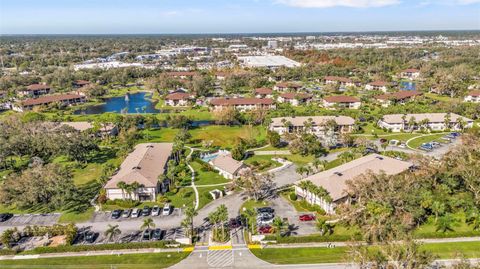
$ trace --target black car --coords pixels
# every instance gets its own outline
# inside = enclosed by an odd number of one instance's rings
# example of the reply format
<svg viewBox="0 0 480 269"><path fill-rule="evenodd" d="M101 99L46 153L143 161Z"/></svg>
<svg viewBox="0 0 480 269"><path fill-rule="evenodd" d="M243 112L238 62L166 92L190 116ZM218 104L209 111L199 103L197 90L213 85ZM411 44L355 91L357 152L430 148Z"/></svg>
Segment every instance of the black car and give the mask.
<svg viewBox="0 0 480 269"><path fill-rule="evenodd" d="M11 218L12 216L13 218L13 214L9 213L3 213L1 214L0 215L0 222L4 222Z"/></svg>
<svg viewBox="0 0 480 269"><path fill-rule="evenodd" d="M90 231L85 233L85 241L89 243L94 243L98 235L97 233Z"/></svg>
<svg viewBox="0 0 480 269"><path fill-rule="evenodd" d="M160 229L158 228L153 231L152 239L157 240L161 240L163 236L163 231Z"/></svg>
<svg viewBox="0 0 480 269"><path fill-rule="evenodd" d="M231 218L229 222L229 226L231 229L235 229L240 227L241 225L241 220L238 218Z"/></svg>
<svg viewBox="0 0 480 269"><path fill-rule="evenodd" d="M151 208L147 206L146 206L142 209L141 214L143 216L149 216L151 213Z"/></svg>
<svg viewBox="0 0 480 269"><path fill-rule="evenodd" d="M274 213L274 209L270 207L264 207L260 208L257 208L257 213L268 213L272 214Z"/></svg>
<svg viewBox="0 0 480 269"><path fill-rule="evenodd" d="M112 213L111 217L112 219L116 219L120 218L120 217L122 214L123 210L117 209L118 210L114 210Z"/></svg>
<svg viewBox="0 0 480 269"><path fill-rule="evenodd" d="M152 230L148 229L147 229L143 232L142 236L142 240L150 240L152 237Z"/></svg>

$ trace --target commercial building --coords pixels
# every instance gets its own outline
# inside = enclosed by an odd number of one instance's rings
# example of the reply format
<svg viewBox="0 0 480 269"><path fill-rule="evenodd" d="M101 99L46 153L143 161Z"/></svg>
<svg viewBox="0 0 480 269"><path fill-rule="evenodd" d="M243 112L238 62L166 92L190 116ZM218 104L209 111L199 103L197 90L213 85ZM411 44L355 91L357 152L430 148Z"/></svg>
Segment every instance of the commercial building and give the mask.
<svg viewBox="0 0 480 269"><path fill-rule="evenodd" d="M292 68L301 66L300 63L283 56L273 55L268 55L266 56L243 56L238 58L242 65L246 67L257 68L268 68L275 69L281 67L285 67Z"/></svg>

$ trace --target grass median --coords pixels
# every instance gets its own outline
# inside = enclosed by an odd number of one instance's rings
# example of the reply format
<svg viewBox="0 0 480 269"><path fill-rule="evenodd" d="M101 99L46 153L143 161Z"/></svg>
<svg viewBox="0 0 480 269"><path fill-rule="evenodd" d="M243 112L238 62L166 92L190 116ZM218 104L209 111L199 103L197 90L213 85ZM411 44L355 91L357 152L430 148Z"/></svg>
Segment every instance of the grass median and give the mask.
<svg viewBox="0 0 480 269"><path fill-rule="evenodd" d="M339 247L331 248L319 247L317 248L279 248L251 249L252 253L259 258L273 264L305 264L328 263L334 263L345 262L348 254L348 247ZM457 258L460 254L467 258L480 258L480 242L476 241L477 242L459 242L437 243L425 244L420 247L432 253L441 259Z"/></svg>

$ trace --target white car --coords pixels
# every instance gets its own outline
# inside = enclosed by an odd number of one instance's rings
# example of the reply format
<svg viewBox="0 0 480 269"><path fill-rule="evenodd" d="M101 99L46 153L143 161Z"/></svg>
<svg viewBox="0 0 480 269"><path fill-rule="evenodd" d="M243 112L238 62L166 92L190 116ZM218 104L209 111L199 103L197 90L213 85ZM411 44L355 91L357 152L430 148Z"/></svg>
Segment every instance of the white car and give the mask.
<svg viewBox="0 0 480 269"><path fill-rule="evenodd" d="M132 218L137 218L140 216L141 210L139 208L135 208L132 210L131 217Z"/></svg>
<svg viewBox="0 0 480 269"><path fill-rule="evenodd" d="M160 212L160 210L159 206L155 205L154 207L153 205L152 212L152 216L159 216Z"/></svg>
<svg viewBox="0 0 480 269"><path fill-rule="evenodd" d="M166 203L168 204L165 204L162 211L162 215L166 216L170 215L171 209L171 208L170 204Z"/></svg>

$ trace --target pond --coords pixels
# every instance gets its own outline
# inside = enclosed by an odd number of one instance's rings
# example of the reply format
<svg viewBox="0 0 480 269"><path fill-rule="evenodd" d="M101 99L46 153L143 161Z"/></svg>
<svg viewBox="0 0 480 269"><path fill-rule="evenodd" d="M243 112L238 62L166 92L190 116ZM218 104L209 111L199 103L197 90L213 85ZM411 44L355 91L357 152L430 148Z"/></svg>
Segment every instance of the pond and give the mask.
<svg viewBox="0 0 480 269"><path fill-rule="evenodd" d="M124 96L119 97L105 98L103 104L97 105L88 106L74 112L75 115L84 114L100 114L108 112L122 113L122 110L127 112L125 113L158 113L161 111L155 108L156 103L157 102L151 99L153 93L143 92L138 92L136 93L128 94Z"/></svg>

